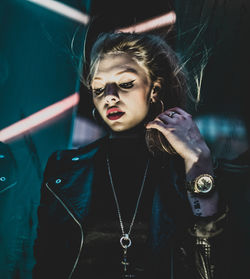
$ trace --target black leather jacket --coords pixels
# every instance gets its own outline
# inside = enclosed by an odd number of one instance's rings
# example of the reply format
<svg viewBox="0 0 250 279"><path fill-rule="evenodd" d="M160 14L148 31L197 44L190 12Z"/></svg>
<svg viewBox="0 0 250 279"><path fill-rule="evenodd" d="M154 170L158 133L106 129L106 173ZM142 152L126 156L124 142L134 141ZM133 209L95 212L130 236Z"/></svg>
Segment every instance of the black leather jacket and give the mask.
<svg viewBox="0 0 250 279"><path fill-rule="evenodd" d="M39 222L37 239L35 243L35 256L37 262L34 269L34 279L42 278L51 279L74 279L74 274L81 252L84 247L84 233L83 226L90 204L92 183L95 175L94 167L95 161L100 159L105 153L106 136L89 145L79 149L59 151L54 153L49 159L44 175L44 180L41 191L41 201L38 212ZM211 257L214 247L214 243L223 230L226 213L210 218L195 218L192 214L183 188L183 169L179 161L168 157L160 169L159 174L160 178L154 194L152 210L152 221L150 232L151 246L157 268L155 278L175 279L184 278L204 278L208 279L215 278L215 262Z"/></svg>

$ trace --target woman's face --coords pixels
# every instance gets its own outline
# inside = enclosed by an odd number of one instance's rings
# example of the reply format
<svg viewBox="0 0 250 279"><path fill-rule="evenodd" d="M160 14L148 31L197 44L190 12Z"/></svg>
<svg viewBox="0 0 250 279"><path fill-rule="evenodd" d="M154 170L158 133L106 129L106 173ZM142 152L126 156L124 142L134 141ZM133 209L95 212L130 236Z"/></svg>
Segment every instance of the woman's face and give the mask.
<svg viewBox="0 0 250 279"><path fill-rule="evenodd" d="M123 54L106 54L98 63L95 70L91 85L93 94L93 101L96 108L103 119L113 131L123 131L132 128L141 122L145 118L148 113L152 88L150 79L148 74L146 68L141 65L128 54Z"/></svg>

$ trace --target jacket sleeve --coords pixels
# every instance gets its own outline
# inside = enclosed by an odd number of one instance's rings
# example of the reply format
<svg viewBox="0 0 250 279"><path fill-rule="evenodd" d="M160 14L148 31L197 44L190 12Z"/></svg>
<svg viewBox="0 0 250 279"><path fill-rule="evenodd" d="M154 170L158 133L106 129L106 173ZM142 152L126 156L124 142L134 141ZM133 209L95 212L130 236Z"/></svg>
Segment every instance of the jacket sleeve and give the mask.
<svg viewBox="0 0 250 279"><path fill-rule="evenodd" d="M225 245L227 237L228 208L226 207L223 212L221 212L212 217L208 218L198 218L195 223L193 227L188 230L190 237L191 237L194 248L192 252L193 263L195 271L196 277L202 279L225 278L229 278L224 274L220 274L222 270L226 271L225 266L225 261L226 257L225 250L222 245L222 243Z"/></svg>
<svg viewBox="0 0 250 279"><path fill-rule="evenodd" d="M48 206L50 202L50 196L46 188L46 177L48 173L52 171L52 167L56 154L52 154L48 161L45 169L43 182L41 187L40 198L40 203L38 209L38 219L37 236L34 245L34 254L36 262L35 266L33 270L33 279L44 278L50 278L49 274L47 274L47 270L51 267L53 261L51 258L51 253L48 253L48 248L49 246L53 247L54 245L53 241L51 237L49 228L51 227L48 211ZM53 232L52 227L50 232Z"/></svg>
<svg viewBox="0 0 250 279"><path fill-rule="evenodd" d="M55 152L49 159L44 173L44 180L41 187L41 191L40 204L38 208L38 219L37 236L34 245L34 254L36 262L33 271L33 279L45 279L66 278L65 266L62 264L62 260L59 256L66 253L63 250L65 245L67 245L65 241L62 236L62 231L64 235L68 232L64 231L63 222L59 223L61 222L55 217L59 215L57 211L60 206L59 202L53 196L46 186L47 179L52 173L56 173L57 161L56 159L57 155Z"/></svg>
<svg viewBox="0 0 250 279"><path fill-rule="evenodd" d="M175 250L175 257L176 267L180 266L181 268L175 271L177 278L183 278L184 274L187 278L198 279L228 279L227 268L227 257L228 255L225 248L225 245L229 245L228 240L228 207L224 211L210 217L194 217L192 224L184 233L179 240Z"/></svg>

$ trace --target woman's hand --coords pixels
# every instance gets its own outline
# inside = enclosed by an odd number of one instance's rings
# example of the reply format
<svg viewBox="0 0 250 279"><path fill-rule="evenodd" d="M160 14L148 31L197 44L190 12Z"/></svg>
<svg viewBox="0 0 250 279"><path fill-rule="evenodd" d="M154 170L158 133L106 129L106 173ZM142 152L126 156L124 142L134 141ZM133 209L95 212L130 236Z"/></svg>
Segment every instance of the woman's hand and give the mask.
<svg viewBox="0 0 250 279"><path fill-rule="evenodd" d="M148 129L156 129L161 132L179 155L184 159L186 171L186 178L188 181L192 180L199 175L204 173L213 174L212 162L209 149L202 136L196 124L192 119L192 116L180 108L176 107L165 111L158 116L154 121L148 123L146 127ZM200 198L194 196L188 192L189 201L194 214L198 216L211 216L218 211L218 204L219 200L217 190L209 196Z"/></svg>
<svg viewBox="0 0 250 279"><path fill-rule="evenodd" d="M175 150L184 160L186 168L186 173L192 176L190 178L197 176L200 173L212 173L212 161L210 155L210 151L201 134L195 122L193 121L192 116L185 111L180 108L176 107L167 110L162 113L154 120L148 123L146 126L147 129L156 129L162 133L171 145ZM193 176L191 173L194 171Z"/></svg>

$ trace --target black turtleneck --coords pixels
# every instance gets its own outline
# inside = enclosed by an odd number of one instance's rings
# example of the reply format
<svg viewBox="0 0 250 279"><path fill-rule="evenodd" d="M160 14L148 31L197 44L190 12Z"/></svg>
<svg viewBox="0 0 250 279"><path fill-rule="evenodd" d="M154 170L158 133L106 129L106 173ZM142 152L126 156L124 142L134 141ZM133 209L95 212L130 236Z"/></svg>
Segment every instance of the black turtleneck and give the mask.
<svg viewBox="0 0 250 279"><path fill-rule="evenodd" d="M122 264L122 248L120 244L121 230L117 209L108 172L106 157L108 155L110 163L110 168L124 226L125 233L128 231L133 217L137 201L148 161L150 156L145 143L144 135L137 136L134 131L124 134L117 134L113 133L109 138L106 150L104 152L104 156L100 157L96 163L94 184L93 187L90 211L87 220L83 224L85 236L83 251L79 263L76 279L84 278L91 279L103 278L116 279L121 278ZM151 213L153 193L152 173L149 162L149 167L135 221L130 236L131 236L132 244L128 251L128 257L129 267L132 273L138 276L134 278L145 278L144 271L147 258L147 239Z"/></svg>

